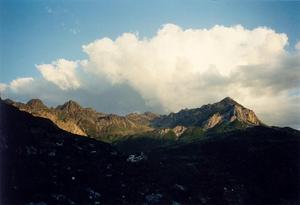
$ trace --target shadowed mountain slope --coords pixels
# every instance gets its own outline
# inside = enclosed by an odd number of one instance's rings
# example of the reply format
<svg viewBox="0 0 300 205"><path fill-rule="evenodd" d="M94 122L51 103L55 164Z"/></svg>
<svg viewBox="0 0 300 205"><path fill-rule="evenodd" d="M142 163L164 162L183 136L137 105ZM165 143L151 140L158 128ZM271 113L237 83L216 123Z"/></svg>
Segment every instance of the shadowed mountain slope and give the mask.
<svg viewBox="0 0 300 205"><path fill-rule="evenodd" d="M115 162L126 161L118 153L115 149L108 144L84 137L66 132L58 128L54 123L47 119L33 116L25 112L20 111L15 108L0 102L1 119L0 124L1 182L1 187L0 204L10 205L19 204L96 204L100 197L94 189L101 190L102 201L106 201L112 197L112 190L106 187L110 183L112 189L119 186L118 182L105 177L107 175L116 172L105 168ZM116 203L120 199L114 198Z"/></svg>

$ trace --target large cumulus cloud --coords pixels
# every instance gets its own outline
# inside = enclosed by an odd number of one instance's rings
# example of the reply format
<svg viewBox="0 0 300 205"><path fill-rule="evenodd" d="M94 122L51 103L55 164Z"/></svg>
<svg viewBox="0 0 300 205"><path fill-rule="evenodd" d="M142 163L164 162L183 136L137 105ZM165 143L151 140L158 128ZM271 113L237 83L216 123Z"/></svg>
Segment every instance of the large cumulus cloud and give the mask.
<svg viewBox="0 0 300 205"><path fill-rule="evenodd" d="M72 89L76 89L81 86L78 78L76 75L77 62L71 61L64 59L60 59L56 61L55 61L50 64L44 64L36 65L37 68L41 73L45 80L46 80L53 83L63 90Z"/></svg>
<svg viewBox="0 0 300 205"><path fill-rule="evenodd" d="M240 25L228 27L217 25L209 29L185 29L173 24L166 24L160 28L152 38L145 38L133 33L124 33L114 40L109 38L102 38L83 46L83 50L87 55L87 59L73 61L55 61L51 64L37 66L45 80L60 89L62 93L75 92L79 97L82 93L101 90L100 94L93 93L93 99L100 99L101 93L107 93L112 87L120 89L127 87L131 93L137 93L144 99L146 106L141 106L140 109L153 108L162 108L165 112L174 111L188 107L197 107L203 104L215 102L226 96L230 96L246 106L256 111L261 119L270 124L283 125L289 125L296 128L300 128L300 92L299 88L300 74L300 61L299 42L295 47L295 51L287 52L288 38L286 34L280 33L266 27L260 27L253 29L247 29ZM78 69L80 69L80 77L78 77ZM124 97L115 100L122 101Z"/></svg>

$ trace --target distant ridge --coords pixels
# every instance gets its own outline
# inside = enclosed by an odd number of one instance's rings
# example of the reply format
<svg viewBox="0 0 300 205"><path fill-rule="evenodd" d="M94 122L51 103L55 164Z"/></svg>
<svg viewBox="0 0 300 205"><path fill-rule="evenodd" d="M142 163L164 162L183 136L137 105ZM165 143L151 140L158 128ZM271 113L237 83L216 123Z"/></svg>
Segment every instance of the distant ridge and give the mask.
<svg viewBox="0 0 300 205"><path fill-rule="evenodd" d="M181 110L176 113L171 113L168 115L160 115L150 112L146 112L141 114L137 113L130 113L125 116L120 116L112 114L101 113L89 108L84 108L77 102L70 100L65 103L54 108L49 108L39 99L35 99L29 100L26 104L20 103L7 99L5 102L13 105L21 110L28 112L36 116L47 118L51 120L61 128L71 133L90 137L110 142L122 139L125 136L152 132L156 135L165 136L170 132L174 132L174 138L177 139L186 131L190 128L196 127L204 131L215 131L222 132L230 130L247 128L247 127L263 125L253 111L246 108L231 98L227 97L216 103L204 105L199 108Z"/></svg>

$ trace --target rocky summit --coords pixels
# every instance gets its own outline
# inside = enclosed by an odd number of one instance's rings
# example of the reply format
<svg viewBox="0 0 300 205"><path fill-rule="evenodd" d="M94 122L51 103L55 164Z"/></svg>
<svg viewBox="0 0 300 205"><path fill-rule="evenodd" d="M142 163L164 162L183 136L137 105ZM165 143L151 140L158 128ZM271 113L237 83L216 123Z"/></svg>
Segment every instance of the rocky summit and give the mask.
<svg viewBox="0 0 300 205"><path fill-rule="evenodd" d="M44 104L40 99L32 99L30 100L29 100L26 104L32 108L33 109L45 109L47 108Z"/></svg>
<svg viewBox="0 0 300 205"><path fill-rule="evenodd" d="M206 130L208 129L215 128L218 126L228 126L232 124L237 123L247 127L260 125L262 124L253 111L246 108L235 101L228 96L219 102L212 104L205 105L199 108L191 109L186 109L182 110L177 113L170 113L172 114L162 116L153 120L152 124L157 127L173 127L178 125L187 126L193 126L200 127Z"/></svg>
<svg viewBox="0 0 300 205"><path fill-rule="evenodd" d="M242 129L249 127L263 125L254 112L246 108L227 96L219 102L212 104L205 105L199 108L182 110L176 113L171 113L168 115L159 115L151 112L139 113L130 113L125 116L121 116L113 114L109 114L98 112L91 108L84 108L76 102L71 100L54 108L48 108L40 99L32 99L25 104L8 100L4 101L14 106L23 111L25 111L37 116L49 119L62 129L71 133L86 136L108 142L113 142L125 139L133 135L136 137L143 135L162 137L173 135L176 141L187 131L195 128L200 129L204 132L220 132L238 129Z"/></svg>

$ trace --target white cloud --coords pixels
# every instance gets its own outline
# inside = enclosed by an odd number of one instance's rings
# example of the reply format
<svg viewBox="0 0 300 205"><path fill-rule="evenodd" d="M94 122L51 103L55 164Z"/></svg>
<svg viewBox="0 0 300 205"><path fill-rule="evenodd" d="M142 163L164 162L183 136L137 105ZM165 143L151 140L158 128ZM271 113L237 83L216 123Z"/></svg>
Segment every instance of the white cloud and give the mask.
<svg viewBox="0 0 300 205"><path fill-rule="evenodd" d="M18 78L10 82L9 87L12 91L17 92L25 87L29 86L34 80L32 77L25 77L21 78Z"/></svg>
<svg viewBox="0 0 300 205"><path fill-rule="evenodd" d="M1 83L0 84L0 93L4 92L8 86L7 84Z"/></svg>
<svg viewBox="0 0 300 205"><path fill-rule="evenodd" d="M100 76L104 75L114 83L128 83L138 91L149 102L156 103L160 103L167 109L172 111L177 110L183 107L189 107L198 106L209 101L217 100L222 96L230 94L236 85L232 83L233 74L240 72L242 67L250 66L263 65L272 66L277 65L280 57L286 55L284 47L288 44L288 39L286 35L277 33L274 30L262 27L251 30L246 29L241 26L226 27L217 25L210 29L190 29L184 30L178 26L171 24L165 24L152 39L140 39L137 35L130 33L125 33L114 41L108 38L104 38L83 46L83 50L89 55L89 61L86 66L87 70ZM250 69L245 72L251 72Z"/></svg>
<svg viewBox="0 0 300 205"><path fill-rule="evenodd" d="M76 69L78 65L78 63L73 61L69 61L64 59L60 59L56 61L55 61L50 64L46 64L36 65L37 68L41 73L45 80L46 80L53 83L63 90L74 89L76 89L80 87L80 82L77 76L76 75Z"/></svg>

